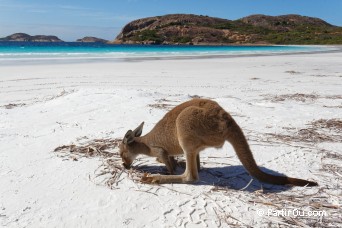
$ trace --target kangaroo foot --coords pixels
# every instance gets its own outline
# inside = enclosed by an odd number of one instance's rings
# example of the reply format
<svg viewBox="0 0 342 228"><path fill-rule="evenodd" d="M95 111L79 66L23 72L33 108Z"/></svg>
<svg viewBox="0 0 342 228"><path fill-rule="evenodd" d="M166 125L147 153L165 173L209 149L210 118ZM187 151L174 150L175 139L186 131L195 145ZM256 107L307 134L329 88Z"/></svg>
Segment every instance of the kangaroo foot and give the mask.
<svg viewBox="0 0 342 228"><path fill-rule="evenodd" d="M144 174L140 181L143 183L152 184L159 184L160 178L161 175L152 175L145 173Z"/></svg>
<svg viewBox="0 0 342 228"><path fill-rule="evenodd" d="M153 175L143 174L145 175L141 178L141 182L146 183L153 184L157 184L176 183L193 183L197 181L198 179L198 177L193 177L185 174L181 175Z"/></svg>

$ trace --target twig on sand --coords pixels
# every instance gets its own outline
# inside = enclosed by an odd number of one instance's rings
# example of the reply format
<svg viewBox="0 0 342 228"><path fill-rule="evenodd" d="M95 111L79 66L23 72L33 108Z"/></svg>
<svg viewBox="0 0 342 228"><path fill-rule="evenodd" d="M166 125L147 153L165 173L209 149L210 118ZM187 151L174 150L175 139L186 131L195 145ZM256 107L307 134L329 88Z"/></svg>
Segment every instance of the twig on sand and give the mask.
<svg viewBox="0 0 342 228"><path fill-rule="evenodd" d="M246 186L240 189L240 191L242 191L249 187L249 186L253 181L255 179L252 178Z"/></svg>

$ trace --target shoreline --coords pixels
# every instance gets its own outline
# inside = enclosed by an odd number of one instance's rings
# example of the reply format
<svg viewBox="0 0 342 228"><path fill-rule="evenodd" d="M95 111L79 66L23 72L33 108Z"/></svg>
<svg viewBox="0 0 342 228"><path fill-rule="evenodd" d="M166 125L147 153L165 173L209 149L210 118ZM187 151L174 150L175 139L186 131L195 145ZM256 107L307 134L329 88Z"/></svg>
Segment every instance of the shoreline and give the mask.
<svg viewBox="0 0 342 228"><path fill-rule="evenodd" d="M32 64L36 65L43 64L57 64L80 63L86 63L109 62L131 62L142 61L165 60L173 60L210 59L235 58L252 57L273 56L279 56L298 55L330 53L337 53L342 52L342 45L280 45L283 46L304 46L313 47L328 48L325 50L299 51L288 52L254 53L219 54L185 55L181 55L153 56L140 56L122 57L102 56L96 57L92 56L86 57L57 57L53 58L49 57L33 58L28 57L20 58L0 58L0 65L14 65L18 63L28 65Z"/></svg>

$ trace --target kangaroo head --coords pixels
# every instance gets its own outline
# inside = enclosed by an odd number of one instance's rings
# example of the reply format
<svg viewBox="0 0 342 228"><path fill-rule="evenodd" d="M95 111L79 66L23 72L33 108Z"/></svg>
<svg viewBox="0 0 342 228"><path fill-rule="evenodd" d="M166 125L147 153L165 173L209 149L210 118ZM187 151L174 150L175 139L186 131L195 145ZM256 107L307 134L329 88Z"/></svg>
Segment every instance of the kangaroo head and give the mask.
<svg viewBox="0 0 342 228"><path fill-rule="evenodd" d="M122 142L119 147L120 151L120 158L121 156L123 162L123 166L126 168L130 168L131 165L139 153L139 148L141 147L137 144L141 144L140 143L136 141L136 138L141 136L144 123L143 121L134 131L130 130L128 130L123 139Z"/></svg>

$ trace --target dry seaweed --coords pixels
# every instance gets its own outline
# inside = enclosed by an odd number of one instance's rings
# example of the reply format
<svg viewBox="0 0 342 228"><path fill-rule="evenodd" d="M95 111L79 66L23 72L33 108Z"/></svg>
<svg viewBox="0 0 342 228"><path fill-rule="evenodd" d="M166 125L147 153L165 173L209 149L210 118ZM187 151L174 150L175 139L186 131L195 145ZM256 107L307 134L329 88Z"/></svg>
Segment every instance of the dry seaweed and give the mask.
<svg viewBox="0 0 342 228"><path fill-rule="evenodd" d="M73 90L67 91L63 89L64 90L59 93L59 94L51 96L46 97L44 101L48 101L56 99L61 97L66 96L75 92L75 90Z"/></svg>
<svg viewBox="0 0 342 228"><path fill-rule="evenodd" d="M150 104L147 106L154 108L166 110L170 110L175 106L173 105L172 105L164 103L159 103L155 104Z"/></svg>
<svg viewBox="0 0 342 228"><path fill-rule="evenodd" d="M274 95L276 96L270 95L264 95L264 96L266 100L270 100L272 102L279 102L287 100L290 100L304 102L310 101L311 102L316 100L320 97L316 94L312 94L294 93L296 94L292 94Z"/></svg>
<svg viewBox="0 0 342 228"><path fill-rule="evenodd" d="M335 118L333 119L321 119L311 122L310 125L317 129L320 128L328 129L336 132L337 133L342 133L342 120Z"/></svg>
<svg viewBox="0 0 342 228"><path fill-rule="evenodd" d="M1 106L0 107L2 107L6 109L12 109L17 107L21 107L27 105L24 103L9 103L9 104Z"/></svg>
<svg viewBox="0 0 342 228"><path fill-rule="evenodd" d="M339 99L342 99L342 96L340 95L319 95L314 93L308 94L300 93L297 93L293 94L284 94L280 95L266 94L263 95L264 99L273 102L280 102L288 100L296 101L301 102L312 102L318 99L341 100ZM340 107L338 106L331 106L334 107ZM328 106L323 106L326 107L330 107Z"/></svg>
<svg viewBox="0 0 342 228"><path fill-rule="evenodd" d="M95 157L93 156L109 157L114 156L112 155L116 154L107 150L112 150L116 148L119 144L120 140L116 139L95 139L90 141L76 145L75 144L67 145L60 146L54 149L54 152L66 153L70 155L76 155L82 157Z"/></svg>
<svg viewBox="0 0 342 228"><path fill-rule="evenodd" d="M342 99L342 95L326 95L328 96L324 96L324 98L329 99L335 100L336 99Z"/></svg>
<svg viewBox="0 0 342 228"><path fill-rule="evenodd" d="M303 142L310 143L333 142L342 142L342 136L341 134L342 130L342 120L338 119L321 119L307 123L308 127L299 130L295 132L290 132L290 134L283 134L267 133L268 139L274 139L279 140L285 142Z"/></svg>
<svg viewBox="0 0 342 228"><path fill-rule="evenodd" d="M295 71L293 70L288 70L290 71L285 71L285 73L288 73L294 75L298 74L302 74L302 72Z"/></svg>
<svg viewBox="0 0 342 228"><path fill-rule="evenodd" d="M156 103L152 104L150 104L147 106L154 108L161 109L169 111L170 110L176 105L172 104L169 103L173 101L163 98L161 99L156 100Z"/></svg>
<svg viewBox="0 0 342 228"><path fill-rule="evenodd" d="M97 157L102 159L102 163L99 168L95 172L95 178L109 174L103 181L106 185L112 189L116 187L120 181L120 177L124 174L132 180L136 182L140 182L140 179L147 173L162 173L164 170L155 170L155 168L150 169L140 164L132 167L131 169L125 169L122 165L122 161L117 149L122 139L95 139L84 142L77 144L63 145L58 147L54 149L54 152L58 153L61 157L72 160L77 161L82 157L87 158ZM135 162L139 164L139 159ZM80 139L87 138L88 137L83 137Z"/></svg>

